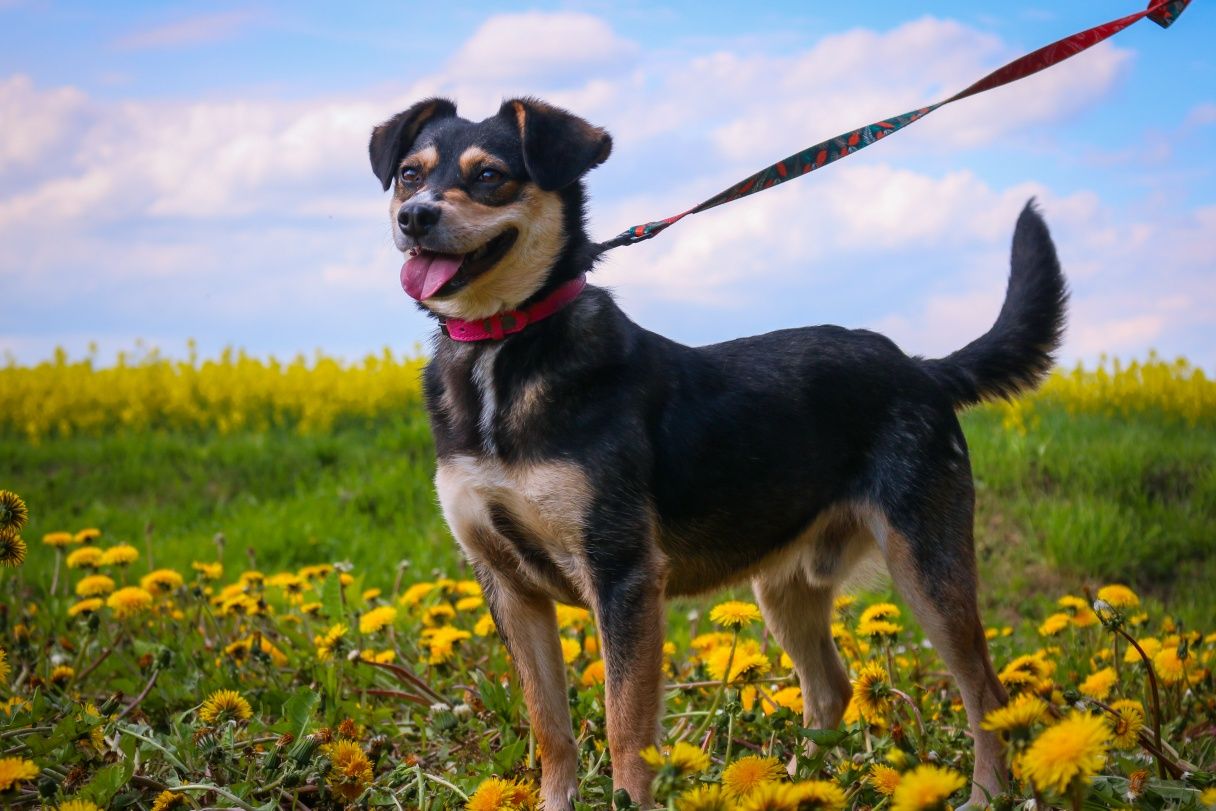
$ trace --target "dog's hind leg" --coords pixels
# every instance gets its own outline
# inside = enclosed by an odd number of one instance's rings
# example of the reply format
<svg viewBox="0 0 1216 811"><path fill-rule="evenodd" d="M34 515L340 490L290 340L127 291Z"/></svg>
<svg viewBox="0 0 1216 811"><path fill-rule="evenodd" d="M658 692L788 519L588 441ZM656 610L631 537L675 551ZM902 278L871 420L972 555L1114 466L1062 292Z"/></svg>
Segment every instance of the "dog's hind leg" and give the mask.
<svg viewBox="0 0 1216 811"><path fill-rule="evenodd" d="M577 752L571 724L563 659L553 601L497 574L486 565L474 565L493 619L510 653L519 676L531 724L541 751L541 792L544 808L550 811L572 811L577 788Z"/></svg>
<svg viewBox="0 0 1216 811"><path fill-rule="evenodd" d="M799 568L788 572L762 574L753 580L753 588L767 625L793 662L802 688L804 707L804 724L815 728L833 729L839 724L851 696L851 685L832 638L830 626L834 594L830 587L812 584Z"/></svg>
<svg viewBox="0 0 1216 811"><path fill-rule="evenodd" d="M1001 745L995 734L979 728L985 714L1006 704L1007 696L992 667L976 597L977 582L972 527L973 495L969 480L963 485L937 490L938 498L926 498L923 494L935 492L931 486L920 491L920 510L897 509L887 517L891 524L883 543L888 566L896 585L959 686L974 742L975 755L971 804L977 808L987 805L986 795L995 797L1007 781Z"/></svg>

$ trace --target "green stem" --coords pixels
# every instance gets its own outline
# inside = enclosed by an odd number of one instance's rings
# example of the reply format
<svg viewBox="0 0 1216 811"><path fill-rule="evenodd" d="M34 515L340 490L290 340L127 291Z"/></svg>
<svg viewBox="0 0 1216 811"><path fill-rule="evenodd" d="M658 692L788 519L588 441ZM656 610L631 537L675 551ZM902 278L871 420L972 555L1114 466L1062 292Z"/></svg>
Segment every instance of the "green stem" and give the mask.
<svg viewBox="0 0 1216 811"><path fill-rule="evenodd" d="M729 654L724 670L723 678L716 691L710 708L704 720L698 727L693 740L700 739L711 723L729 682L731 669L736 650L739 633L738 629L735 629Z"/></svg>

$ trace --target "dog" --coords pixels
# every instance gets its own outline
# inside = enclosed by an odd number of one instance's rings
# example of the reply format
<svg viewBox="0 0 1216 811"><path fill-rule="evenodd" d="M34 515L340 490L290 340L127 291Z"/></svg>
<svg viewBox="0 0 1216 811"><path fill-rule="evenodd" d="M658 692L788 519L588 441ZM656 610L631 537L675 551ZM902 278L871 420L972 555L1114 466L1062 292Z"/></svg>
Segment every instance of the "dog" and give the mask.
<svg viewBox="0 0 1216 811"><path fill-rule="evenodd" d="M405 255L401 284L439 322L423 384L437 456L436 490L447 524L470 562L499 632L513 658L542 756L541 797L548 811L570 811L577 793L576 757L554 601L589 607L598 626L606 669L606 721L613 785L647 808L652 774L639 755L659 734L666 600L750 580L768 627L793 661L805 696L807 726L836 728L851 697L851 685L829 632L837 589L866 557L879 555L960 688L975 744L972 803L1001 790L1005 777L1000 742L979 723L1008 699L991 663L977 605L973 524L974 486L958 409L1031 389L1046 375L1062 336L1067 291L1047 226L1030 201L1016 223L1006 299L991 330L940 360L908 356L882 334L833 326L795 328L693 349L634 325L604 289L583 284L599 253L585 229L585 174L609 158L612 137L578 116L534 98L514 98L480 123L462 119L449 99L421 100L372 131L370 162L385 191L393 190L389 211L393 240Z"/></svg>

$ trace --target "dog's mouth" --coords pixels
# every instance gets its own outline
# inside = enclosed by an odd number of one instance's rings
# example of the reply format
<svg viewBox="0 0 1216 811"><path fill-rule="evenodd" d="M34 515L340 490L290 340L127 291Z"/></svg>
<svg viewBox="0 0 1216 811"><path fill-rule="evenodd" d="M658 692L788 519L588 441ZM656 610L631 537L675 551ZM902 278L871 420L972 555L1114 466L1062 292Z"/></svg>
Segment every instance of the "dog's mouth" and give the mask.
<svg viewBox="0 0 1216 811"><path fill-rule="evenodd" d="M410 249L408 257L402 267L400 276L402 287L409 296L418 301L451 295L465 287L477 277L491 269L510 250L518 236L518 230L510 228L469 253L459 254L437 252L420 247Z"/></svg>

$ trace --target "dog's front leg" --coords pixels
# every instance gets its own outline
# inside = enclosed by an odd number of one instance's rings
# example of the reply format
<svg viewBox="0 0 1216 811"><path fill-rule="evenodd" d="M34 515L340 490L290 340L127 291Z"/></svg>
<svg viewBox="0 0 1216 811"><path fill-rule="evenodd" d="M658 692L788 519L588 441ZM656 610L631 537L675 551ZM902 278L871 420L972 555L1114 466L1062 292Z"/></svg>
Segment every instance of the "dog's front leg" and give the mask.
<svg viewBox="0 0 1216 811"><path fill-rule="evenodd" d="M653 773L640 756L641 750L654 744L662 702L662 649L664 637L664 591L666 575L652 550L632 550L625 552L607 552L601 546L593 552L592 574L594 586L596 615L601 637L606 671L605 675L607 732L612 762L614 790L625 789L633 801L645 808L650 808Z"/></svg>
<svg viewBox="0 0 1216 811"><path fill-rule="evenodd" d="M553 600L483 566L477 566L476 571L495 624L511 655L519 676L531 724L541 751L541 794L545 811L573 811L573 802L577 792L577 753L570 717L564 664Z"/></svg>

